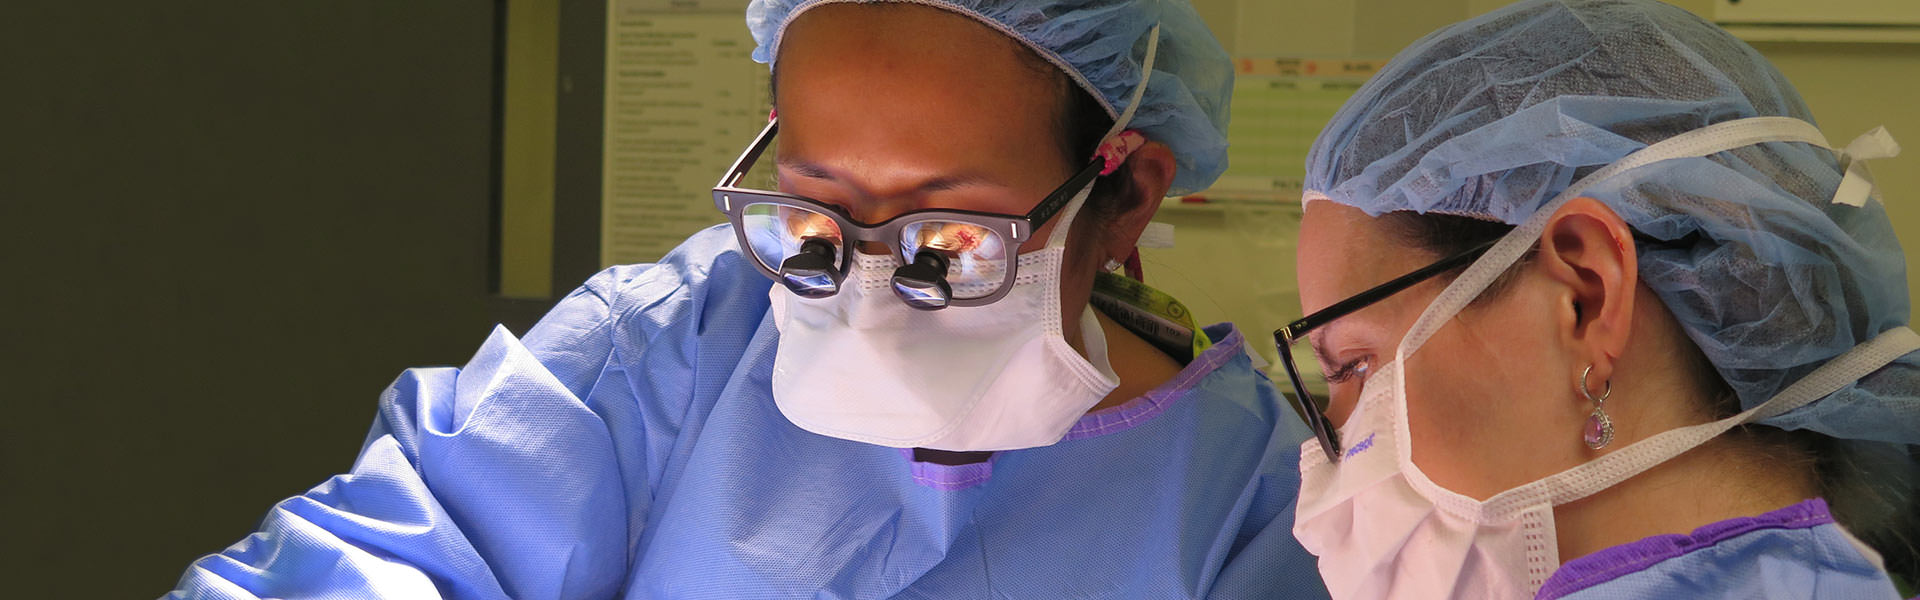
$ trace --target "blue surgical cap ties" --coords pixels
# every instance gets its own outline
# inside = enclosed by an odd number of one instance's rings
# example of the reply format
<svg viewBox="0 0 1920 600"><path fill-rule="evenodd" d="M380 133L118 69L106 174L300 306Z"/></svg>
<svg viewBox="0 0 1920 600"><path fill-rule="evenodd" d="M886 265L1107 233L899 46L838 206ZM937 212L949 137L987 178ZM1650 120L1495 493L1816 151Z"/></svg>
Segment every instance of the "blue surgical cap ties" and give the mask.
<svg viewBox="0 0 1920 600"><path fill-rule="evenodd" d="M1833 202L1861 208L1869 198L1878 201L1882 200L1879 190L1874 186L1870 171L1866 167L1865 161L1897 157L1901 150L1899 144L1884 127L1877 127L1855 139L1839 152L1840 163L1846 171L1842 181L1836 191Z"/></svg>

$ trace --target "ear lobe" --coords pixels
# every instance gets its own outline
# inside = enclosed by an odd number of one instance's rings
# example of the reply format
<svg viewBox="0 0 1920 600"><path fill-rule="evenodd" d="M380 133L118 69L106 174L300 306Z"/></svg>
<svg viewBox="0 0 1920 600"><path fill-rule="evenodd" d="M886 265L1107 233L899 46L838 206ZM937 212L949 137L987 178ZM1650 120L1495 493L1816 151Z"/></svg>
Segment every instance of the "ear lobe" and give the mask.
<svg viewBox="0 0 1920 600"><path fill-rule="evenodd" d="M1631 231L1623 220L1607 206L1592 198L1577 198L1567 203L1549 220L1541 239L1538 259L1548 276L1566 288L1569 320L1562 340L1593 364L1595 377L1611 376L1613 360L1624 352L1632 326L1637 285L1637 253Z"/></svg>

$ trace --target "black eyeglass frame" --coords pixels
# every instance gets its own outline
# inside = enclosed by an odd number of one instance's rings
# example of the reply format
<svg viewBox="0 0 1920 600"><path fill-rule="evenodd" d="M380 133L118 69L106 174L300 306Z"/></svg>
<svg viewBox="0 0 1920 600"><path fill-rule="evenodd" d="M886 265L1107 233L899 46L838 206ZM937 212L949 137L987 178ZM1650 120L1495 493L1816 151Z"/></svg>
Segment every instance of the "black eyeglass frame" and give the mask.
<svg viewBox="0 0 1920 600"><path fill-rule="evenodd" d="M1503 238L1495 238L1349 297L1288 324L1273 333L1280 361L1288 375L1304 419L1314 433L1330 462L1339 462L1340 447L1337 430L1313 399L1291 353L1291 345L1306 338L1309 332L1434 277L1466 265L1482 256ZM1698 242L1699 235L1696 231L1676 240L1662 240L1632 229L1631 235L1635 242L1652 246L1671 247L1686 247Z"/></svg>
<svg viewBox="0 0 1920 600"><path fill-rule="evenodd" d="M1009 253L1003 281L993 292L980 297L951 299L950 305L965 307L991 304L1009 293L1016 278L1019 248L1030 239L1033 231L1047 223L1082 189L1098 176L1104 161L1095 158L1071 176L1024 215L1014 215L951 209L934 209L906 212L876 224L867 224L854 219L842 207L795 195L780 192L739 187L739 183L770 145L778 130L778 119L770 121L712 189L715 206L732 221L741 248L753 257L753 263L763 274L777 282L787 283L779 274L779 265L768 265L753 251L744 222L745 207L755 204L788 205L827 216L835 221L841 235L833 280L837 289L848 273L858 242L884 242L903 264L912 264L915 257L904 256L900 243L901 230L908 225L928 221L941 221L967 223L993 231L1002 236Z"/></svg>
<svg viewBox="0 0 1920 600"><path fill-rule="evenodd" d="M1305 338L1311 331L1434 277L1470 263L1486 253L1501 238L1496 238L1356 294L1281 327L1273 333L1280 361L1289 377L1304 418L1331 462L1339 462L1339 442L1337 430L1310 393L1291 353L1291 345Z"/></svg>

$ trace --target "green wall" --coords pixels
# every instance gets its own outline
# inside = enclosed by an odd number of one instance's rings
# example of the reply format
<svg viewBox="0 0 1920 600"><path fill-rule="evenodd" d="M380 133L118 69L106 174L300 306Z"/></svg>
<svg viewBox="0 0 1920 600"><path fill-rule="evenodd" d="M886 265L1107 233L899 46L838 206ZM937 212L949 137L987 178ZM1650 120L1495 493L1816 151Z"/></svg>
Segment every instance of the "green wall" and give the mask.
<svg viewBox="0 0 1920 600"><path fill-rule="evenodd" d="M1920 97L1920 43L1759 43L1754 46L1779 68L1801 93L1830 142L1842 146L1871 128L1883 125L1906 146L1900 157L1868 163L1885 199L1885 206L1908 263L1910 297L1920 297L1920 281L1910 275L1915 264L1920 262L1920 167L1920 111L1913 110L1915 99Z"/></svg>

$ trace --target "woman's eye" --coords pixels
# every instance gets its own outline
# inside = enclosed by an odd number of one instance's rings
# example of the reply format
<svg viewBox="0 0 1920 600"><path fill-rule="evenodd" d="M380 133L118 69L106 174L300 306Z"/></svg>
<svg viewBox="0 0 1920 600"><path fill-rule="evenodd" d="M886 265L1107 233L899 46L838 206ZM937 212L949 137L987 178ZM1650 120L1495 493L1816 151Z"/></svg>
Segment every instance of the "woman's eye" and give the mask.
<svg viewBox="0 0 1920 600"><path fill-rule="evenodd" d="M1370 368L1371 357L1367 356L1343 363L1338 367L1327 372L1326 377L1329 383L1341 384L1364 379Z"/></svg>

